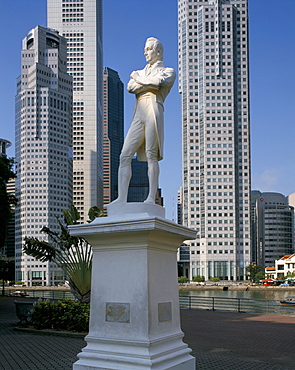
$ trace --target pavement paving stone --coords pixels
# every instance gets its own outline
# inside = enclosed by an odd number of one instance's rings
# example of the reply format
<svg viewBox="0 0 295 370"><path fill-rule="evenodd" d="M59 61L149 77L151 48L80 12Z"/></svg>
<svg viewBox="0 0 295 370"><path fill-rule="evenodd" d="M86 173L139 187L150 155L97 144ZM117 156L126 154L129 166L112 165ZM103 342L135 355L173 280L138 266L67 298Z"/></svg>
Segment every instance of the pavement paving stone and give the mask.
<svg viewBox="0 0 295 370"><path fill-rule="evenodd" d="M202 310L181 310L182 329L185 334L184 341L192 350L192 355L196 357L196 370L288 370L295 369L295 338L294 333L295 325L295 317L268 315L253 315L238 313L217 312ZM63 337L48 335L42 335L25 332L20 332L13 330L18 322L12 297L0 297L0 370L33 370L37 369L58 370L65 370L72 369L72 365L77 359L77 355L86 344L82 338Z"/></svg>
<svg viewBox="0 0 295 370"><path fill-rule="evenodd" d="M181 310L182 328L185 334L184 341L188 344L190 348L194 349L193 353L197 360L197 369L223 369L228 370L253 369L284 370L295 369L295 356L294 352L295 344L294 333L295 325L295 317L272 315L254 315L229 312L217 312L202 310Z"/></svg>

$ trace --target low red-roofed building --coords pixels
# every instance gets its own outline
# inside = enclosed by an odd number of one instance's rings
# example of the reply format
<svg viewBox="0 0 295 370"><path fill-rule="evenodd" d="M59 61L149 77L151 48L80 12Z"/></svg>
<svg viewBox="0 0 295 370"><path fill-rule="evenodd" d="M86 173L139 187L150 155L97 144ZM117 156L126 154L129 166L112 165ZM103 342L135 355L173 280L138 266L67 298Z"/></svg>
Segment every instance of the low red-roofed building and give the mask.
<svg viewBox="0 0 295 370"><path fill-rule="evenodd" d="M267 267L265 269L266 277L269 278L279 279L280 278L286 278L287 276L288 275L295 274L295 254L290 254L292 255L285 255L281 258L280 259L275 261L275 266Z"/></svg>

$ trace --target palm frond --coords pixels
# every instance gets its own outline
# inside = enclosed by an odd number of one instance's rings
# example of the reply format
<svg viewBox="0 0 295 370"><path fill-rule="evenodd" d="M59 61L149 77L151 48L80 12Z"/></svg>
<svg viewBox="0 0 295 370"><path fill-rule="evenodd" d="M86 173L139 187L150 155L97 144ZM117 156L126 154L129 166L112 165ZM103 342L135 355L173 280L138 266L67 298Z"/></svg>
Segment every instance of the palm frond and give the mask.
<svg viewBox="0 0 295 370"><path fill-rule="evenodd" d="M62 269L73 283L78 291L83 295L89 292L91 288L91 282L92 260L92 250L90 245L84 242L79 244L81 245L77 247L72 247L70 250L66 251L61 255L57 256L57 263Z"/></svg>
<svg viewBox="0 0 295 370"><path fill-rule="evenodd" d="M23 247L23 251L28 255L34 257L42 262L49 261L51 261L55 259L58 252L57 252L56 248L51 245L47 242L45 241L41 241L36 238L32 237L26 237L24 240L25 243Z"/></svg>
<svg viewBox="0 0 295 370"><path fill-rule="evenodd" d="M91 283L92 259L92 247L82 238L71 236L66 226L75 224L80 217L79 213L73 205L71 209L63 212L64 219L57 218L58 223L61 231L58 233L45 226L41 231L47 235L49 242L30 237L26 237L23 249L25 253L43 262L52 261L64 271L70 283L71 288L76 297L81 301L89 301L90 297ZM104 214L96 207L92 207L94 217L98 217Z"/></svg>
<svg viewBox="0 0 295 370"><path fill-rule="evenodd" d="M103 211L96 206L94 206L90 208L88 212L88 216L90 220L91 221L92 221L96 218L98 217L102 217L103 215Z"/></svg>
<svg viewBox="0 0 295 370"><path fill-rule="evenodd" d="M71 205L71 206L70 210L62 210L63 214L66 224L69 225L77 224L77 222L80 218L80 215L78 211L74 205Z"/></svg>

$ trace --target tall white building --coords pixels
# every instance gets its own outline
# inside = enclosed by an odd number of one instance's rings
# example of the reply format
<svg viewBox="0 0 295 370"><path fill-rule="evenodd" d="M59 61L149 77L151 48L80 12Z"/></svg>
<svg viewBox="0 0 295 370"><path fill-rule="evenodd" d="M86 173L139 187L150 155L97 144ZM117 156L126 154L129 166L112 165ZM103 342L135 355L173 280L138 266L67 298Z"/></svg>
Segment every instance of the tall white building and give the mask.
<svg viewBox="0 0 295 370"><path fill-rule="evenodd" d="M67 52L66 39L60 36L57 31L42 26L38 26L29 32L22 42L21 63L21 75L17 81L16 110L16 185L16 196L18 200L16 211L16 281L23 281L28 285L51 285L64 280L62 273L54 264L37 261L33 258L23 254L22 249L23 241L26 236L46 240L46 236L40 232L43 226L48 226L52 231L60 232L56 216L61 216L64 209L68 209L72 203L72 78L67 72Z"/></svg>
<svg viewBox="0 0 295 370"><path fill-rule="evenodd" d="M179 90L182 95L183 159L183 224L198 231L198 239L191 243L191 263L190 276L203 275L206 279L213 277L231 280L244 279L244 268L250 263L250 183L249 86L248 25L248 7L247 0L178 0L178 9Z"/></svg>
<svg viewBox="0 0 295 370"><path fill-rule="evenodd" d="M73 179L73 194L74 204L79 211L82 221L86 222L89 208L95 205L102 209L103 205L103 140L102 99L103 83L102 78L103 74L102 59L102 0L47 0L47 8L48 26L58 30L68 41L68 52L67 61L68 73L73 76Z"/></svg>

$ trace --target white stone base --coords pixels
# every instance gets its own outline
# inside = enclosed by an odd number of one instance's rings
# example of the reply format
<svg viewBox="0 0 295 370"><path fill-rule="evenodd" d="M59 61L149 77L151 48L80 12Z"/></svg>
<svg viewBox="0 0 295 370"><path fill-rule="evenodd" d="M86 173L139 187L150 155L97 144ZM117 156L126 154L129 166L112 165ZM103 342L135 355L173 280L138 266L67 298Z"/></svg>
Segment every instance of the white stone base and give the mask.
<svg viewBox="0 0 295 370"><path fill-rule="evenodd" d="M113 217L119 218L133 217L131 218L137 217L141 214L143 215L156 217L165 218L165 208L161 206L156 204L137 202L131 202L127 203L111 203L106 206L108 214L108 218ZM99 221L98 217L95 221Z"/></svg>
<svg viewBox="0 0 295 370"><path fill-rule="evenodd" d="M195 370L195 359L189 355L191 351L182 341L182 334L178 334L172 341L172 338L164 338L158 343L149 343L127 342L121 343L118 341L106 341L102 338L91 338L88 336L85 338L88 344L78 356L79 360L73 366L73 370L92 369L100 369L117 370L121 369L128 370L162 370L166 369L181 370Z"/></svg>
<svg viewBox="0 0 295 370"><path fill-rule="evenodd" d="M87 345L78 356L79 360L72 366L74 370L106 369L111 370L166 370L195 370L195 359L190 355L191 349L182 341L183 335L180 326L179 303L176 253L183 240L195 239L195 231L176 224L163 218L162 210L155 205L141 204L133 213L129 213L135 204L112 204L109 216L98 218L90 224L70 226L70 235L83 237L92 245L93 253L92 280L89 334L85 338Z"/></svg>
<svg viewBox="0 0 295 370"><path fill-rule="evenodd" d="M191 359L183 363L176 365L177 366L156 368L155 367L149 368L145 368L143 369L163 370L195 370L195 360L196 359L192 358ZM124 368L122 367L117 368L103 367L96 367L85 365L80 365L76 362L73 367L73 370L113 370L125 369L127 370L132 368L128 367ZM136 367L135 369L142 369L137 367Z"/></svg>
<svg viewBox="0 0 295 370"><path fill-rule="evenodd" d="M141 368L143 367L130 368L129 366L125 367L98 367L89 365L79 364L80 361L76 362L73 366L73 370L118 370L122 369L129 370L133 369L136 370L144 369L163 370L194 370L196 369L195 362L195 358L191 358L191 359L185 362L176 365L171 367L155 367Z"/></svg>

